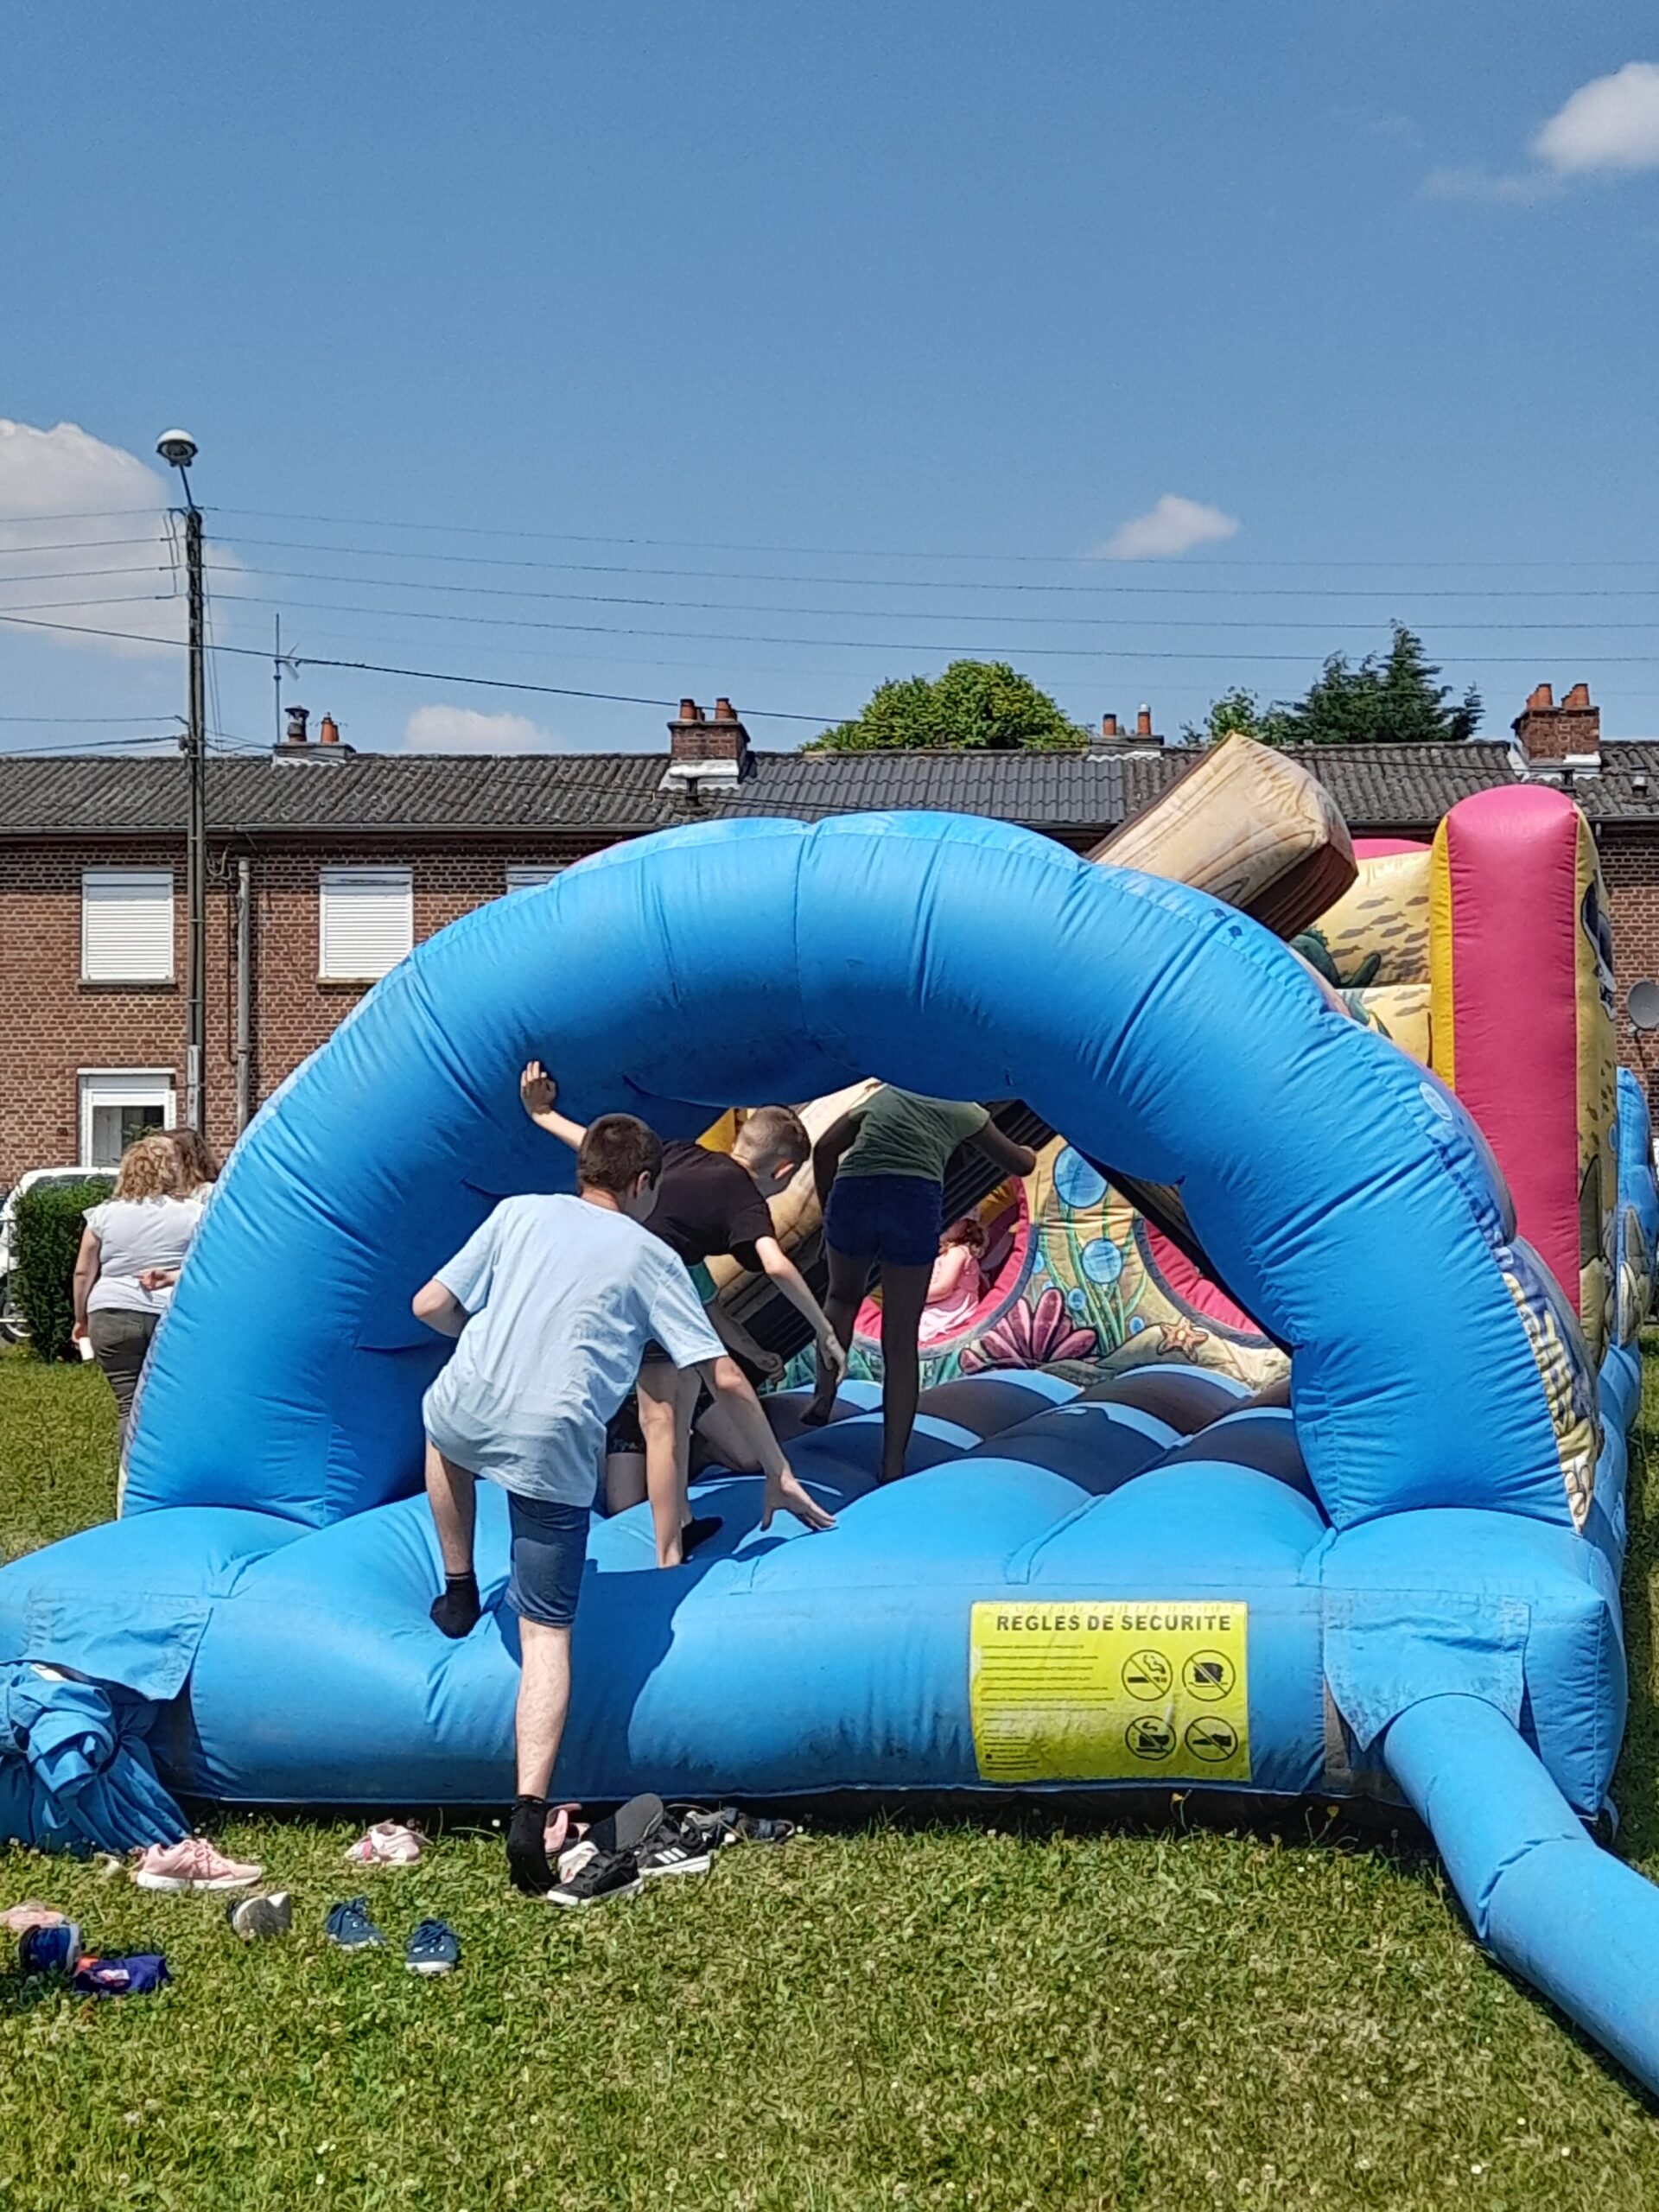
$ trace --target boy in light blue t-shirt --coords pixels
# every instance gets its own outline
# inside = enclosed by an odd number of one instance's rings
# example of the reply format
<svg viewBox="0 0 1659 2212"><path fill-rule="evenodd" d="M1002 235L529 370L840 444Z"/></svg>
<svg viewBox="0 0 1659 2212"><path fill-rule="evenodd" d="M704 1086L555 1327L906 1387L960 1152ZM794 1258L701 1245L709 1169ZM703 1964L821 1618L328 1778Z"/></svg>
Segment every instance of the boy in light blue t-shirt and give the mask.
<svg viewBox="0 0 1659 2212"><path fill-rule="evenodd" d="M522 1891L546 1897L556 1887L544 1848L547 1797L569 1706L570 1639L607 1424L634 1383L645 1344L659 1343L677 1367L697 1369L742 1429L766 1478L762 1527L782 1508L816 1530L834 1522L798 1484L747 1382L723 1357L681 1259L640 1225L655 1205L663 1147L653 1131L631 1116L608 1115L589 1125L578 1155L578 1196L525 1196L505 1200L412 1301L416 1319L458 1341L454 1355L425 1395L426 1484L445 1569L445 1590L431 1609L434 1623L449 1637L467 1636L481 1613L473 1560L476 1478L495 1480L508 1491L512 1561L506 1599L520 1620L521 1675L516 1717L518 1791L506 1837L510 1877Z"/></svg>

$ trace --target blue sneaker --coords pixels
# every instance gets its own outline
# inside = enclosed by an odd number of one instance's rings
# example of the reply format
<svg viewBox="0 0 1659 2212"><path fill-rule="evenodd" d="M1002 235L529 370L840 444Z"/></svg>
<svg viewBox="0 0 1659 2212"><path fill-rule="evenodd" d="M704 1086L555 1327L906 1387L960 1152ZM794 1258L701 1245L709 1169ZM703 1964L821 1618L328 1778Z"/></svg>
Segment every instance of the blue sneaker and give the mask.
<svg viewBox="0 0 1659 2212"><path fill-rule="evenodd" d="M19 1966L24 1974L73 1974L83 1953L82 1928L71 1920L27 1929L19 1940Z"/></svg>
<svg viewBox="0 0 1659 2212"><path fill-rule="evenodd" d="M405 1954L405 1967L411 1972L427 1975L444 1974L454 1970L460 1961L460 1944L454 1931L442 1920L428 1919L421 1922L410 1937Z"/></svg>
<svg viewBox="0 0 1659 2212"><path fill-rule="evenodd" d="M328 1912L325 1923L326 1936L333 1944L348 1951L385 1946L386 1937L368 1916L366 1896L362 1896L337 1904Z"/></svg>

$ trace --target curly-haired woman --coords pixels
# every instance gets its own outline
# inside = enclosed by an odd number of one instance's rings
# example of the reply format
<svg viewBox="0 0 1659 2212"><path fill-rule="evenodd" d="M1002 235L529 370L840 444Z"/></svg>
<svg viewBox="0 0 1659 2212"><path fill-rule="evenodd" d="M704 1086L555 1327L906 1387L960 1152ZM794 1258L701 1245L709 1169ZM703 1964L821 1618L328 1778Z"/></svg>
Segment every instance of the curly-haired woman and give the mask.
<svg viewBox="0 0 1659 2212"><path fill-rule="evenodd" d="M166 1308L203 1210L202 1198L192 1194L187 1169L169 1136L157 1133L138 1140L123 1155L111 1198L88 1210L74 1273L74 1336L86 1341L113 1390L120 1419L120 1450L124 1465L131 1411L140 1375L156 1326Z"/></svg>

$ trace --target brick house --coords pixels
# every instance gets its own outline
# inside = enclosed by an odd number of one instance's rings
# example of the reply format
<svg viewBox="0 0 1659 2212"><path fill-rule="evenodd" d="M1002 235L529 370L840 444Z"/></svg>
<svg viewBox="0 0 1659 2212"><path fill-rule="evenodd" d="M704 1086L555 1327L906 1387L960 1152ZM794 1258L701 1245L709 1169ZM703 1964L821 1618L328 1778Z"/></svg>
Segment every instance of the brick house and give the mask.
<svg viewBox="0 0 1659 2212"><path fill-rule="evenodd" d="M757 752L728 701L708 715L683 701L665 753L451 757L367 754L305 738L303 717L269 759L216 760L209 765L206 1098L209 1137L226 1149L238 1127L240 1099L256 1106L333 1028L372 982L410 947L463 912L617 842L686 822L756 814L810 818L867 810L942 809L1011 820L1083 850L1166 789L1192 756L1160 743L1144 709L1132 734L1106 717L1098 744L1081 753L800 753ZM112 1159L137 1128L170 1123L183 1108L185 768L180 759L0 758L0 1188L30 1166ZM1659 742L1599 741L1599 714L1579 684L1558 704L1541 684L1514 725L1515 743L1306 749L1301 759L1327 785L1356 833L1427 836L1450 805L1473 791L1522 777L1562 782L1596 824L1613 910L1621 998L1637 977L1659 976ZM1648 1047L1625 1033L1624 1057L1641 1067Z"/></svg>

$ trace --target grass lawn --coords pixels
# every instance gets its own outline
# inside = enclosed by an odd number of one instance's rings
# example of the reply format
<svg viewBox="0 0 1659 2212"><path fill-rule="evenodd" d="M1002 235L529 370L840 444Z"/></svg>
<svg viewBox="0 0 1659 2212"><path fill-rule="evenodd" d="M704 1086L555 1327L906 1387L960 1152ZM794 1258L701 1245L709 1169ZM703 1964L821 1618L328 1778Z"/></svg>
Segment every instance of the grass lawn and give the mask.
<svg viewBox="0 0 1659 2212"><path fill-rule="evenodd" d="M100 1948L165 1948L177 1980L162 1997L97 2005L0 1974L0 2207L1377 2207L1649 2208L1659 2202L1659 2125L1648 2104L1540 2002L1478 1955L1426 1853L1361 1844L1314 1816L1292 1832L850 1827L728 1855L707 1881L669 1884L611 1910L569 1916L507 1897L493 1836L452 1833L422 1867L369 1876L372 1910L397 1942L423 1914L449 1917L463 1941L462 1971L447 1982L417 1980L392 1953L346 1958L322 1942L324 1910L353 1887L339 1857L352 1832L340 1822L226 1821L218 1839L295 1890L297 1928L287 1942L238 1946L211 1898L149 1897L90 1869L0 1849L0 1904L37 1893L74 1910ZM101 1376L0 1358L0 1546L15 1552L99 1517L112 1503L112 1421ZM1638 1436L1632 1475L1636 1543L1626 1586L1636 1712L1620 1778L1624 1849L1659 1875L1651 1586L1659 1508ZM1659 1362L1649 1362L1646 1439L1659 1438Z"/></svg>

